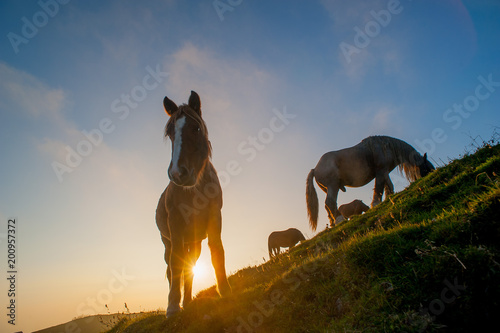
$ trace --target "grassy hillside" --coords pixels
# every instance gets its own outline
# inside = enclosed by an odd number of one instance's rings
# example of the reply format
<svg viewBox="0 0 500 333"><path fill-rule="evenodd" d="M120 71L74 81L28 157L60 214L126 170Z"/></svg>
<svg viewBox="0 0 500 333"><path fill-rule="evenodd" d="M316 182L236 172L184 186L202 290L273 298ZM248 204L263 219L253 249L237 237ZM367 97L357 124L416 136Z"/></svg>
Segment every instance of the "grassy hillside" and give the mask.
<svg viewBox="0 0 500 333"><path fill-rule="evenodd" d="M168 321L161 315L153 314L141 320L125 322L110 332L432 332L481 332L489 324L495 323L500 310L500 144L494 146L486 145L475 153L454 161L412 184L405 190L392 196L374 209L332 229L326 230L274 260L259 266L242 269L229 278L234 294L226 299L217 298L213 287L204 291L181 313Z"/></svg>
<svg viewBox="0 0 500 333"><path fill-rule="evenodd" d="M121 322L126 322L130 319L137 318L143 314L140 314L113 313L115 314L103 314L73 319L72 321L45 329L35 331L34 333L59 333L63 332L67 333L69 332L80 333L91 333L102 332L111 328Z"/></svg>

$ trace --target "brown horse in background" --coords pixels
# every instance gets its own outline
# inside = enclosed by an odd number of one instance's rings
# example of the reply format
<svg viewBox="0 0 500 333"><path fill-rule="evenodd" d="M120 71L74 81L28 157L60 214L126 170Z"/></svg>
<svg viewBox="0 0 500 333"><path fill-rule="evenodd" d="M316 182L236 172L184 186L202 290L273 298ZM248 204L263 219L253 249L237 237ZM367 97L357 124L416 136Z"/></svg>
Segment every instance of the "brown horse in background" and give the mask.
<svg viewBox="0 0 500 333"><path fill-rule="evenodd" d="M230 294L231 290L226 276L223 244L221 240L221 223L222 192L215 168L210 161L211 153L211 145L209 141L206 125L201 116L201 103L198 94L192 90L188 103L178 107L175 103L166 97L163 102L166 113L170 116L165 128L165 137L171 138L172 146L172 158L168 170L170 182L160 198L156 212L156 221L165 249L165 259L167 266L167 276L169 283L168 307L166 312L167 318L180 311L181 290L181 280L184 276L184 306L191 301L192 297L193 268L200 255L202 240L208 236L208 243L211 253L212 262L216 275L219 293L223 296Z"/></svg>
<svg viewBox="0 0 500 333"><path fill-rule="evenodd" d="M280 248L283 247L290 248L294 246L299 242L305 240L305 238L301 232L297 229L293 228L288 229L283 231L276 231L271 233L268 238L268 248L270 260L271 259L280 253Z"/></svg>
<svg viewBox="0 0 500 333"><path fill-rule="evenodd" d="M369 210L369 207L366 205L360 200L356 199L347 204L344 204L338 207L338 209L342 216L347 219L351 217L352 216L361 214Z"/></svg>
<svg viewBox="0 0 500 333"><path fill-rule="evenodd" d="M318 186L327 194L325 205L331 226L345 220L337 208L338 190L346 191L345 186L352 187L361 187L375 179L375 185L373 199L371 206L373 207L380 203L384 190L386 197L394 192L394 188L388 174L397 166L410 182L429 174L435 168L427 159L427 154L421 155L409 144L401 140L386 136L373 136L365 139L355 146L336 151L332 151L323 155L316 166L308 175L306 189L306 198L309 220L311 228L316 231L318 215L318 200L313 181L314 177Z"/></svg>

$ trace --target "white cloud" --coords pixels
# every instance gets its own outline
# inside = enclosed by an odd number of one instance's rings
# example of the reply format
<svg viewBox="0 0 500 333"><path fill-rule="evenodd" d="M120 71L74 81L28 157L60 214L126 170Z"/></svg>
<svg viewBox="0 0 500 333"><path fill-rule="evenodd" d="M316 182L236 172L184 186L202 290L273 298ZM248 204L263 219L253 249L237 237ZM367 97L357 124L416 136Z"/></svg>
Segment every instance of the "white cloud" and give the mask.
<svg viewBox="0 0 500 333"><path fill-rule="evenodd" d="M29 73L14 68L4 63L0 63L0 76L2 79L0 82L0 110L7 114L12 114L23 122L36 121L45 123L38 128L43 128L42 132L47 133L47 137L37 139L36 148L43 153L53 158L58 159L65 153L64 145L60 140L65 140L72 143L80 138L81 134L76 127L74 123L66 118L64 114L65 107L69 104L66 96L66 92L61 89L51 87L36 77ZM48 136L54 136L59 138L59 141Z"/></svg>
<svg viewBox="0 0 500 333"><path fill-rule="evenodd" d="M4 112L17 113L17 117L22 113L21 122L35 121L40 123L43 119L43 125L39 126L40 132L31 134L38 137L33 140L35 147L45 158L45 162L51 164L55 162L67 165L68 147L77 152L79 143L89 140L78 127L74 120L68 118L63 112L65 107L68 103L65 92L61 89L52 88L31 74L15 69L4 63L0 63L0 109ZM130 161L141 161L139 157L130 152L115 149L106 144L107 135L101 132L102 138L98 144L92 144L92 152L87 156L81 156L82 160L77 167L72 167L72 172L63 174L63 180L72 177L89 187L95 186L91 180L97 178L102 183L105 179L119 188L123 186L123 180L128 175L133 175L132 178L144 180L139 172ZM80 173L85 177L75 176L79 168L88 170ZM55 173L53 180L58 181ZM103 174L105 178L96 177Z"/></svg>
<svg viewBox="0 0 500 333"><path fill-rule="evenodd" d="M191 90L195 90L200 96L205 119L209 122L215 118L217 125L208 128L210 133L216 135L217 128L223 129L226 138L228 134L236 136L242 132L243 128L247 129L253 126L264 125L273 107L280 108L287 103L282 100L277 100L276 93L283 83L270 72L247 60L228 58L209 50L198 47L190 43L186 43L183 47L165 60L165 69L170 73L166 86L166 94L178 104L187 102ZM264 121L261 117L265 117Z"/></svg>
<svg viewBox="0 0 500 333"><path fill-rule="evenodd" d="M19 112L32 117L47 117L54 120L61 116L61 112L65 104L65 94L63 90L51 88L32 75L9 66L4 63L0 63L0 76L2 79L0 82L0 109L6 112Z"/></svg>

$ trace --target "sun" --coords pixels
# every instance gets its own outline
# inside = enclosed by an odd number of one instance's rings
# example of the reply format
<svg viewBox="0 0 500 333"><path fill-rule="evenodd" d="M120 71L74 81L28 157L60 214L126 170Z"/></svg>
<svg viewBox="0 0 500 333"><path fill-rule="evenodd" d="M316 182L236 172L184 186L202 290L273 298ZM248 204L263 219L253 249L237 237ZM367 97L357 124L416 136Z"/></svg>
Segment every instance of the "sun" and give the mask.
<svg viewBox="0 0 500 333"><path fill-rule="evenodd" d="M207 269L206 265L202 262L197 262L195 266L192 269L192 271L195 277L199 279L200 278L204 278L207 274Z"/></svg>

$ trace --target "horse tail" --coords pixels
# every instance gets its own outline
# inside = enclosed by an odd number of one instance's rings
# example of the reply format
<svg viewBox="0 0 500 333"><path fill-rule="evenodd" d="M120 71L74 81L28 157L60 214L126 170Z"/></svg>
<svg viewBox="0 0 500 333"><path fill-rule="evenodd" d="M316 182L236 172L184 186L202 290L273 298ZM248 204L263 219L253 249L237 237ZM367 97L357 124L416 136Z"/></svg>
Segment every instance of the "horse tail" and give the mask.
<svg viewBox="0 0 500 333"><path fill-rule="evenodd" d="M311 169L307 177L306 188L306 195L307 209L309 220L310 226L314 232L317 228L318 212L318 199L313 180L314 178L314 169Z"/></svg>

